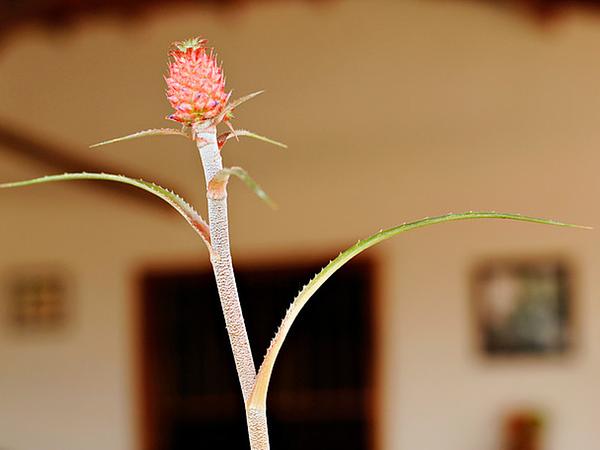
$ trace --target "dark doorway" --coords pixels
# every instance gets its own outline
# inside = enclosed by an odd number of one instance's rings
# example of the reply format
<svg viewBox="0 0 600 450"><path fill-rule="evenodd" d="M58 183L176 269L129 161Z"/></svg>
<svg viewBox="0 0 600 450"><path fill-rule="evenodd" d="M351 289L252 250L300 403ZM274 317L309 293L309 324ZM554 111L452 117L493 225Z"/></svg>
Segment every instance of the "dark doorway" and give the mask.
<svg viewBox="0 0 600 450"><path fill-rule="evenodd" d="M143 397L145 450L249 449L242 402L212 272L196 270L147 271L142 278L141 317L143 368ZM367 260L349 264L333 276L312 299L293 327L275 366L268 402L272 450L365 450L371 448L371 377L373 358L373 268ZM243 267L237 270L238 285L256 364L260 363L267 347L287 307L304 283L320 269L319 265L290 263L269 267Z"/></svg>

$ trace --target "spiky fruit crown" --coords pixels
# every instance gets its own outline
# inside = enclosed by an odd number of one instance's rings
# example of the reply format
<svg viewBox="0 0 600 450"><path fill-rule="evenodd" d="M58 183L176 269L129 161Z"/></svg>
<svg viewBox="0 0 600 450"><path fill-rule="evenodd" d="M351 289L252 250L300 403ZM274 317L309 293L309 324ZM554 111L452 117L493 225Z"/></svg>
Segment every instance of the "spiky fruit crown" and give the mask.
<svg viewBox="0 0 600 450"><path fill-rule="evenodd" d="M222 69L218 64L216 56L211 48L207 53L206 40L198 37L174 43L170 53L169 74L165 78L167 86L167 97L175 112L167 118L189 125L193 123L215 118L222 112L231 94L225 91L225 81Z"/></svg>

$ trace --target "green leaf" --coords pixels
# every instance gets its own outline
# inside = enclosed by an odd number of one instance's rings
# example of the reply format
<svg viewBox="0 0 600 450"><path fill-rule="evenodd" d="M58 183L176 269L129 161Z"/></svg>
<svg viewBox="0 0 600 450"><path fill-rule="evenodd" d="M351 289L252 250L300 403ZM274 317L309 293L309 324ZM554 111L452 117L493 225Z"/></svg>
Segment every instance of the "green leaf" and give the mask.
<svg viewBox="0 0 600 450"><path fill-rule="evenodd" d="M193 207L175 193L153 183L142 180L134 179L121 175L108 174L102 173L67 173L60 175L52 175L23 181L4 183L0 184L0 188L6 188L21 187L50 182L81 180L96 180L118 182L137 187L146 191L162 199L175 209L192 227L200 236L212 255L212 248L210 242L210 236L209 227L199 214L195 211Z"/></svg>
<svg viewBox="0 0 600 450"><path fill-rule="evenodd" d="M277 206L264 190L255 182L243 168L239 167L223 168L212 178L209 184L209 191L214 184L217 183L227 182L230 176L235 176L242 180L259 198L267 203L272 208L276 210Z"/></svg>
<svg viewBox="0 0 600 450"><path fill-rule="evenodd" d="M239 98L228 103L219 115L212 119L212 123L216 125L219 123L238 106L265 92L264 89L256 92L249 94Z"/></svg>
<svg viewBox="0 0 600 450"><path fill-rule="evenodd" d="M381 242L406 231L446 222L473 219L503 219L567 227L586 228L545 219L531 217L514 214L510 214L491 212L469 212L461 214L450 214L428 218L400 225L396 227L381 231L363 240L359 241L354 245L341 253L327 265L312 279L302 289L292 303L267 351L266 355L257 375L256 383L248 402L248 407L262 410L266 409L266 400L269 383L274 365L285 339L292 325L300 312L317 290L338 270L351 259L365 250Z"/></svg>
<svg viewBox="0 0 600 450"><path fill-rule="evenodd" d="M282 148L289 148L286 144L279 142L258 134L242 129L237 129L239 130L230 131L223 134L218 137L219 147L221 148L225 142L232 138L243 136L254 138L258 140L278 146Z"/></svg>
<svg viewBox="0 0 600 450"><path fill-rule="evenodd" d="M188 134L181 130L170 128L161 128L159 129L150 129L141 131L125 136L112 139L91 145L90 144L90 148L93 148L123 141L130 140L138 138L150 136L173 135L180 135L189 138L191 137Z"/></svg>

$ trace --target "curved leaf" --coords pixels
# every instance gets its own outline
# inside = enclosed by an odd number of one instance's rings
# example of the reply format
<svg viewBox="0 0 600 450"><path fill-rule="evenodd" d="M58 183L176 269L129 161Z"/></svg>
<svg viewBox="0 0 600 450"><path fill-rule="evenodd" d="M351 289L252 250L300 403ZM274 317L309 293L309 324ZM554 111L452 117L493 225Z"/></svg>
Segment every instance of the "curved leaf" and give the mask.
<svg viewBox="0 0 600 450"><path fill-rule="evenodd" d="M221 183L227 183L230 176L232 175L237 177L245 183L261 200L265 201L268 205L276 210L277 206L264 190L252 179L245 169L239 167L223 168L212 178L209 184L209 191L218 184Z"/></svg>
<svg viewBox="0 0 600 450"><path fill-rule="evenodd" d="M320 286L348 261L365 250L383 241L403 232L439 223L472 219L503 219L567 227L586 228L545 219L531 217L514 214L510 214L491 212L468 212L461 214L451 214L423 219L418 221L403 224L396 227L381 231L363 240L359 241L354 245L341 253L304 286L292 303L268 349L266 355L257 375L256 383L248 403L248 407L265 410L268 387L274 364L285 339L294 321L302 309Z"/></svg>
<svg viewBox="0 0 600 450"><path fill-rule="evenodd" d="M181 130L170 128L161 128L159 129L150 129L141 131L128 135L112 139L91 145L90 144L90 148L93 148L123 141L130 140L138 138L150 136L171 135L180 135L185 137L190 138L190 136Z"/></svg>
<svg viewBox="0 0 600 450"><path fill-rule="evenodd" d="M0 188L6 188L21 187L50 182L81 180L96 180L118 182L137 187L146 191L162 199L175 209L179 214L183 216L186 220L200 236L206 245L210 253L212 253L209 228L207 224L192 206L175 193L153 183L142 180L134 179L121 175L108 174L102 173L67 173L60 175L52 175L23 181L4 183L0 184Z"/></svg>

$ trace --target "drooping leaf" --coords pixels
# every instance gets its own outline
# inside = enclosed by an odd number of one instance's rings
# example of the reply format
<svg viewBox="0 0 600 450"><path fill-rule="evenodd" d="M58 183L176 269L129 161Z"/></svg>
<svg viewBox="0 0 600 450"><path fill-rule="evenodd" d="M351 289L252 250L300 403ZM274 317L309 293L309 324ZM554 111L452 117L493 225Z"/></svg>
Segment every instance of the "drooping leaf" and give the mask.
<svg viewBox="0 0 600 450"><path fill-rule="evenodd" d="M289 147L285 144L247 130L241 129L235 129L237 130L227 132L222 134L218 138L218 144L220 149L225 143L225 142L232 138L243 136L249 137L268 143L278 146L282 148L287 148Z"/></svg>
<svg viewBox="0 0 600 450"><path fill-rule="evenodd" d="M293 301L267 351L266 355L257 375L256 383L248 402L248 407L262 410L266 409L266 400L269 383L274 365L285 339L291 327L301 310L318 289L338 270L351 259L365 250L383 241L403 232L427 226L446 222L473 219L503 219L566 227L587 228L555 221L513 214L490 212L469 212L461 214L451 214L423 219L418 221L403 224L396 227L381 231L357 243L341 253L327 265L312 279L306 284Z"/></svg>
<svg viewBox="0 0 600 450"><path fill-rule="evenodd" d="M231 175L235 176L242 180L259 198L267 203L272 208L276 210L277 206L264 190L255 182L243 168L239 167L223 168L213 177L209 183L209 192L217 183L226 183Z"/></svg>
<svg viewBox="0 0 600 450"><path fill-rule="evenodd" d="M207 224L192 206L175 193L153 183L142 180L135 179L120 175L100 173L68 173L60 175L52 175L23 181L4 183L0 184L0 188L6 188L21 187L50 182L81 180L94 180L118 182L130 185L144 190L158 197L166 202L185 218L185 219L200 236L210 252L212 252L209 228Z"/></svg>
<svg viewBox="0 0 600 450"><path fill-rule="evenodd" d="M182 130L175 129L171 128L161 128L159 129L150 129L141 131L128 135L112 139L91 145L90 144L90 148L94 148L123 141L135 139L144 137L153 136L174 135L178 135L190 138L190 136Z"/></svg>

